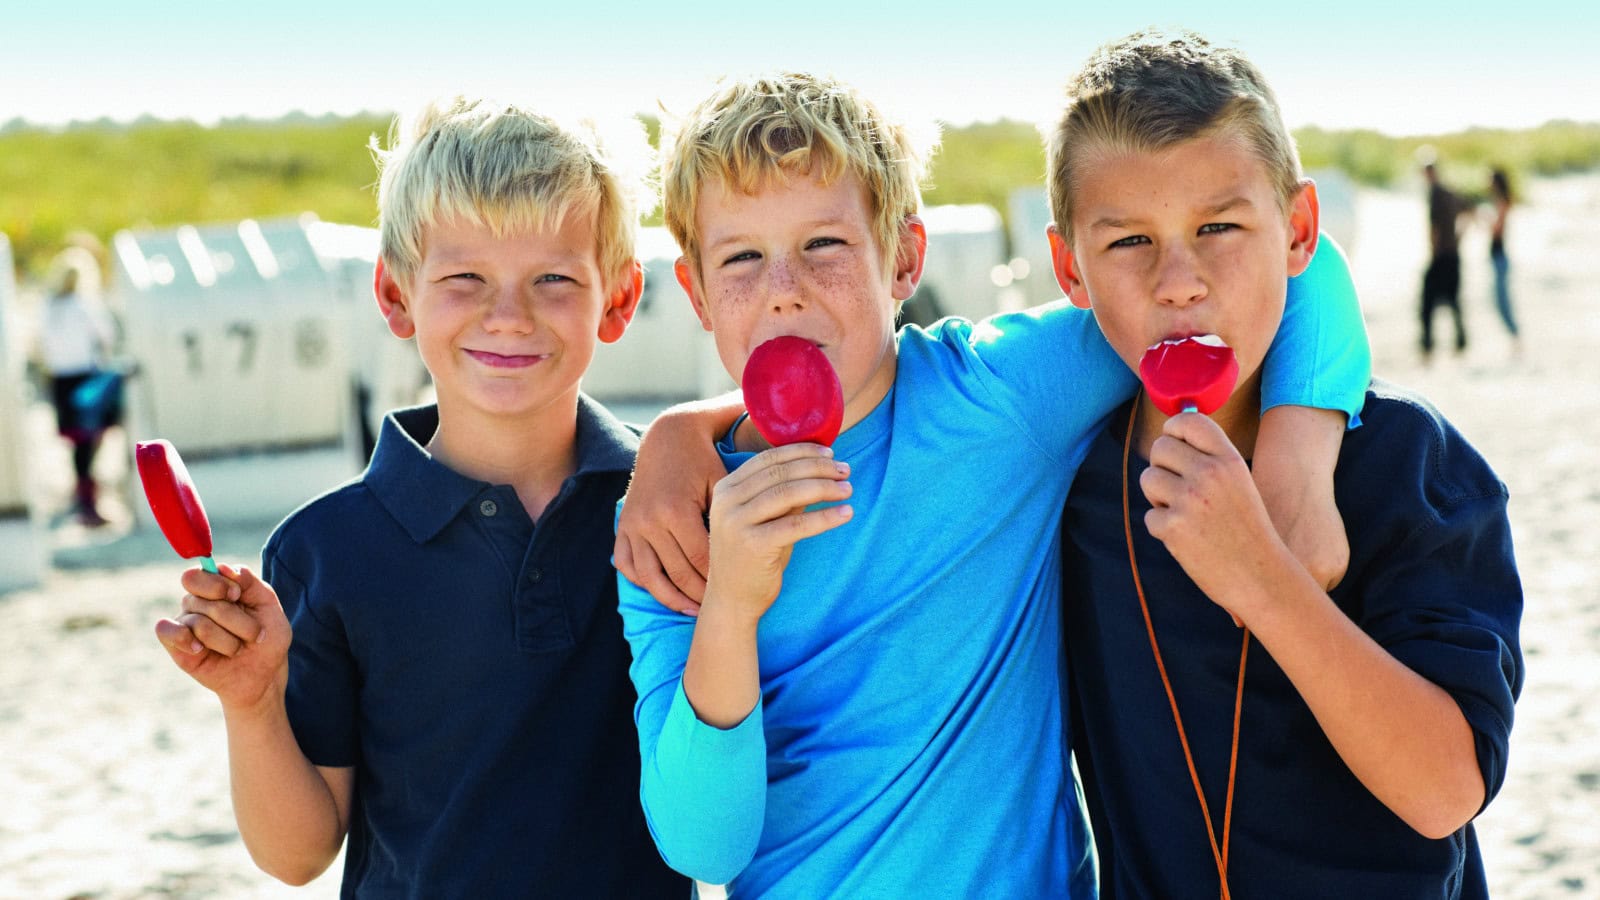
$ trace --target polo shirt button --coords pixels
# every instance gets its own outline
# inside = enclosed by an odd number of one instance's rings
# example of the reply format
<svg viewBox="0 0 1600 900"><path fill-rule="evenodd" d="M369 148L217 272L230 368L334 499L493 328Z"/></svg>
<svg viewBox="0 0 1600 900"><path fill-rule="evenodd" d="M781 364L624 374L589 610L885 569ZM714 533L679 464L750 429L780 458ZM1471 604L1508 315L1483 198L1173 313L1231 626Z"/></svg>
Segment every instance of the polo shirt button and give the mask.
<svg viewBox="0 0 1600 900"><path fill-rule="evenodd" d="M528 572L528 580L533 583L538 583L542 581L543 575L542 569L534 568Z"/></svg>
<svg viewBox="0 0 1600 900"><path fill-rule="evenodd" d="M497 504L492 500L483 500L479 506L480 513L486 517L492 517L496 515L498 510Z"/></svg>

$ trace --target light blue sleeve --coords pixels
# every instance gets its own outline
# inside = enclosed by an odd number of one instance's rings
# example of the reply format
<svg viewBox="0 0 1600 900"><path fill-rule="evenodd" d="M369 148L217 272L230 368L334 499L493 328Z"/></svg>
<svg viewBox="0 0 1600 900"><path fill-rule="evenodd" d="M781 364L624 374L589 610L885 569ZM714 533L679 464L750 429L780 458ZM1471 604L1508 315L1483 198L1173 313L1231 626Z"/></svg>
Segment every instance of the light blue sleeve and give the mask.
<svg viewBox="0 0 1600 900"><path fill-rule="evenodd" d="M1078 458L1107 415L1133 396L1139 382L1107 341L1090 311L1074 307L1064 299L1022 311L992 316L971 326L969 377L1051 461L1059 465Z"/></svg>
<svg viewBox="0 0 1600 900"><path fill-rule="evenodd" d="M1290 280L1282 323L1263 363L1261 411L1280 405L1293 405L1338 410L1348 414L1350 429L1360 426L1359 416L1371 378L1371 353L1360 305L1344 252L1329 235L1322 233L1313 260L1302 274Z"/></svg>
<svg viewBox="0 0 1600 900"><path fill-rule="evenodd" d="M683 693L682 680L696 619L671 611L618 573L619 610L633 657L629 672L638 696L634 716L640 744L642 807L655 843L669 866L690 877L717 885L729 882L752 860L763 828L766 793L766 754L760 701L744 722L726 731L700 721Z"/></svg>

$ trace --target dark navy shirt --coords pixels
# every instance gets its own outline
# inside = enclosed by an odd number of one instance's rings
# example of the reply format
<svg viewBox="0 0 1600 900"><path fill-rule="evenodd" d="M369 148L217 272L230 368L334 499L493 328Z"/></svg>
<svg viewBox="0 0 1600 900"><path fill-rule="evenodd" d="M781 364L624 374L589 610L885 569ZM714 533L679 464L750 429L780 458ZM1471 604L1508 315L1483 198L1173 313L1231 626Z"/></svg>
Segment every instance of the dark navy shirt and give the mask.
<svg viewBox="0 0 1600 900"><path fill-rule="evenodd" d="M1455 698L1473 731L1488 802L1503 784L1513 706L1524 679L1518 632L1523 598L1512 549L1504 486L1468 442L1420 397L1375 381L1361 413L1364 427L1346 432L1335 476L1335 496L1348 530L1351 554L1347 575L1331 595L1341 610L1395 657ZM1217 868L1133 587L1123 527L1121 460L1126 411L1099 436L1078 474L1066 508L1064 551L1065 630L1074 689L1073 747L1080 766L1100 860L1103 898L1217 896ZM1483 864L1471 824L1441 841L1421 837L1374 797L1344 765L1291 682L1258 642L1248 655L1228 866L1233 898L1486 898ZM1134 457L1128 466L1131 519L1140 573L1160 647L1220 842L1242 633L1226 613L1200 592L1142 522L1149 505L1137 483L1146 461Z"/></svg>
<svg viewBox="0 0 1600 900"><path fill-rule="evenodd" d="M356 767L356 780L343 884L344 897L688 897L689 883L662 864L640 812L638 743L631 717L634 697L611 564L613 510L626 486L638 436L596 403L581 397L577 422L577 469L535 524L511 487L470 480L437 463L423 448L438 426L435 406L399 411L386 417L371 465L361 477L309 502L282 522L263 550L263 573L279 594L293 625L287 704L302 751L318 766Z"/></svg>

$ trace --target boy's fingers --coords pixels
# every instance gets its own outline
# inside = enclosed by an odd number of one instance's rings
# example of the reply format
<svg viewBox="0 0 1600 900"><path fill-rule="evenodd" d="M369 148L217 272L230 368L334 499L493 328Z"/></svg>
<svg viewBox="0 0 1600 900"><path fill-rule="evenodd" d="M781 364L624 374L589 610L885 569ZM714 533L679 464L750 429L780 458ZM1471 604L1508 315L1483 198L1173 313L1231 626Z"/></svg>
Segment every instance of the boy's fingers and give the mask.
<svg viewBox="0 0 1600 900"><path fill-rule="evenodd" d="M790 511L815 504L843 500L853 495L853 487L850 482L821 479L809 479L785 482L769 487L750 501L748 506L756 522L766 522L776 520Z"/></svg>
<svg viewBox="0 0 1600 900"><path fill-rule="evenodd" d="M215 601L197 597L191 594L183 597L182 608L184 613L202 616L213 622L220 628L234 635L238 640L248 643L259 640L263 630L260 622L248 612L246 608L237 603L223 600Z"/></svg>
<svg viewBox="0 0 1600 900"><path fill-rule="evenodd" d="M185 592L205 599L237 601L243 593L241 587L227 575L211 573L199 568L191 568L183 573L180 580ZM221 565L218 572L231 573L232 569Z"/></svg>
<svg viewBox="0 0 1600 900"><path fill-rule="evenodd" d="M698 604L680 591L662 566L652 547L647 543L639 542L634 553L635 574L628 576L631 581L648 591L655 600L663 606L676 612L694 614L698 613Z"/></svg>
<svg viewBox="0 0 1600 900"><path fill-rule="evenodd" d="M848 464L833 460L831 456L819 454L820 445L796 444L765 451L730 474L724 481L728 487L746 496L781 482L809 478L822 478L841 479L848 477Z"/></svg>
<svg viewBox="0 0 1600 900"><path fill-rule="evenodd" d="M638 584L640 579L634 567L634 559L632 551L631 542L626 535L619 530L614 538L612 563L619 573L629 581Z"/></svg>
<svg viewBox="0 0 1600 900"><path fill-rule="evenodd" d="M794 513L766 523L759 528L776 543L789 545L835 528L849 521L853 516L853 508L848 505L838 505L821 509Z"/></svg>
<svg viewBox="0 0 1600 900"><path fill-rule="evenodd" d="M211 619L203 615L195 613L186 613L177 618L178 623L188 628L205 648L226 657L232 658L245 646L238 637L224 629Z"/></svg>
<svg viewBox="0 0 1600 900"><path fill-rule="evenodd" d="M1186 412L1170 418L1163 424L1163 434L1188 444L1204 453L1216 455L1232 449L1232 445L1219 425L1207 416L1197 412Z"/></svg>
<svg viewBox="0 0 1600 900"><path fill-rule="evenodd" d="M692 564L674 536L669 534L664 536L659 548L658 558L665 573L675 587L687 600L696 605L703 596L705 588L705 579Z"/></svg>
<svg viewBox="0 0 1600 900"><path fill-rule="evenodd" d="M171 619L162 619L156 623L155 631L158 639L169 651L175 654L175 660L186 665L197 661L203 654L204 648L189 628Z"/></svg>
<svg viewBox="0 0 1600 900"><path fill-rule="evenodd" d="M1163 509L1171 506L1182 489L1182 478L1167 469L1153 465L1144 470L1139 477L1139 485L1147 499L1156 509ZM1155 535L1154 529L1151 534Z"/></svg>

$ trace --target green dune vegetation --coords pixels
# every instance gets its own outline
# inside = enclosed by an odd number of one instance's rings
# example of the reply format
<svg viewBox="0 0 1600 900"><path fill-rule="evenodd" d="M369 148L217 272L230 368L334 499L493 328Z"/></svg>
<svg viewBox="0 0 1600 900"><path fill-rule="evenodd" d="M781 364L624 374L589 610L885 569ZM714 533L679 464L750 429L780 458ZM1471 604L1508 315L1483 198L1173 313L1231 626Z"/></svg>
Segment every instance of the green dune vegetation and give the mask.
<svg viewBox="0 0 1600 900"><path fill-rule="evenodd" d="M86 122L52 129L15 121L0 127L0 230L10 237L22 277L39 277L64 242L89 236L105 244L118 229L299 214L308 210L329 221L369 225L374 219L374 167L366 144L372 135L386 135L391 117L383 114L314 117L295 114L271 121L236 119L205 127L189 121ZM1392 187L1414 177L1416 150L1425 143L1436 148L1445 180L1471 194L1485 183L1487 166L1504 165L1519 179L1600 168L1600 123L1554 122L1526 130L1473 129L1448 135L1395 137L1364 130L1330 131L1308 126L1295 133L1307 168L1339 167L1364 186ZM1043 156L1036 128L1023 122L1000 121L946 129L932 166L929 204L987 202L1004 213L1012 189L1042 183Z"/></svg>

